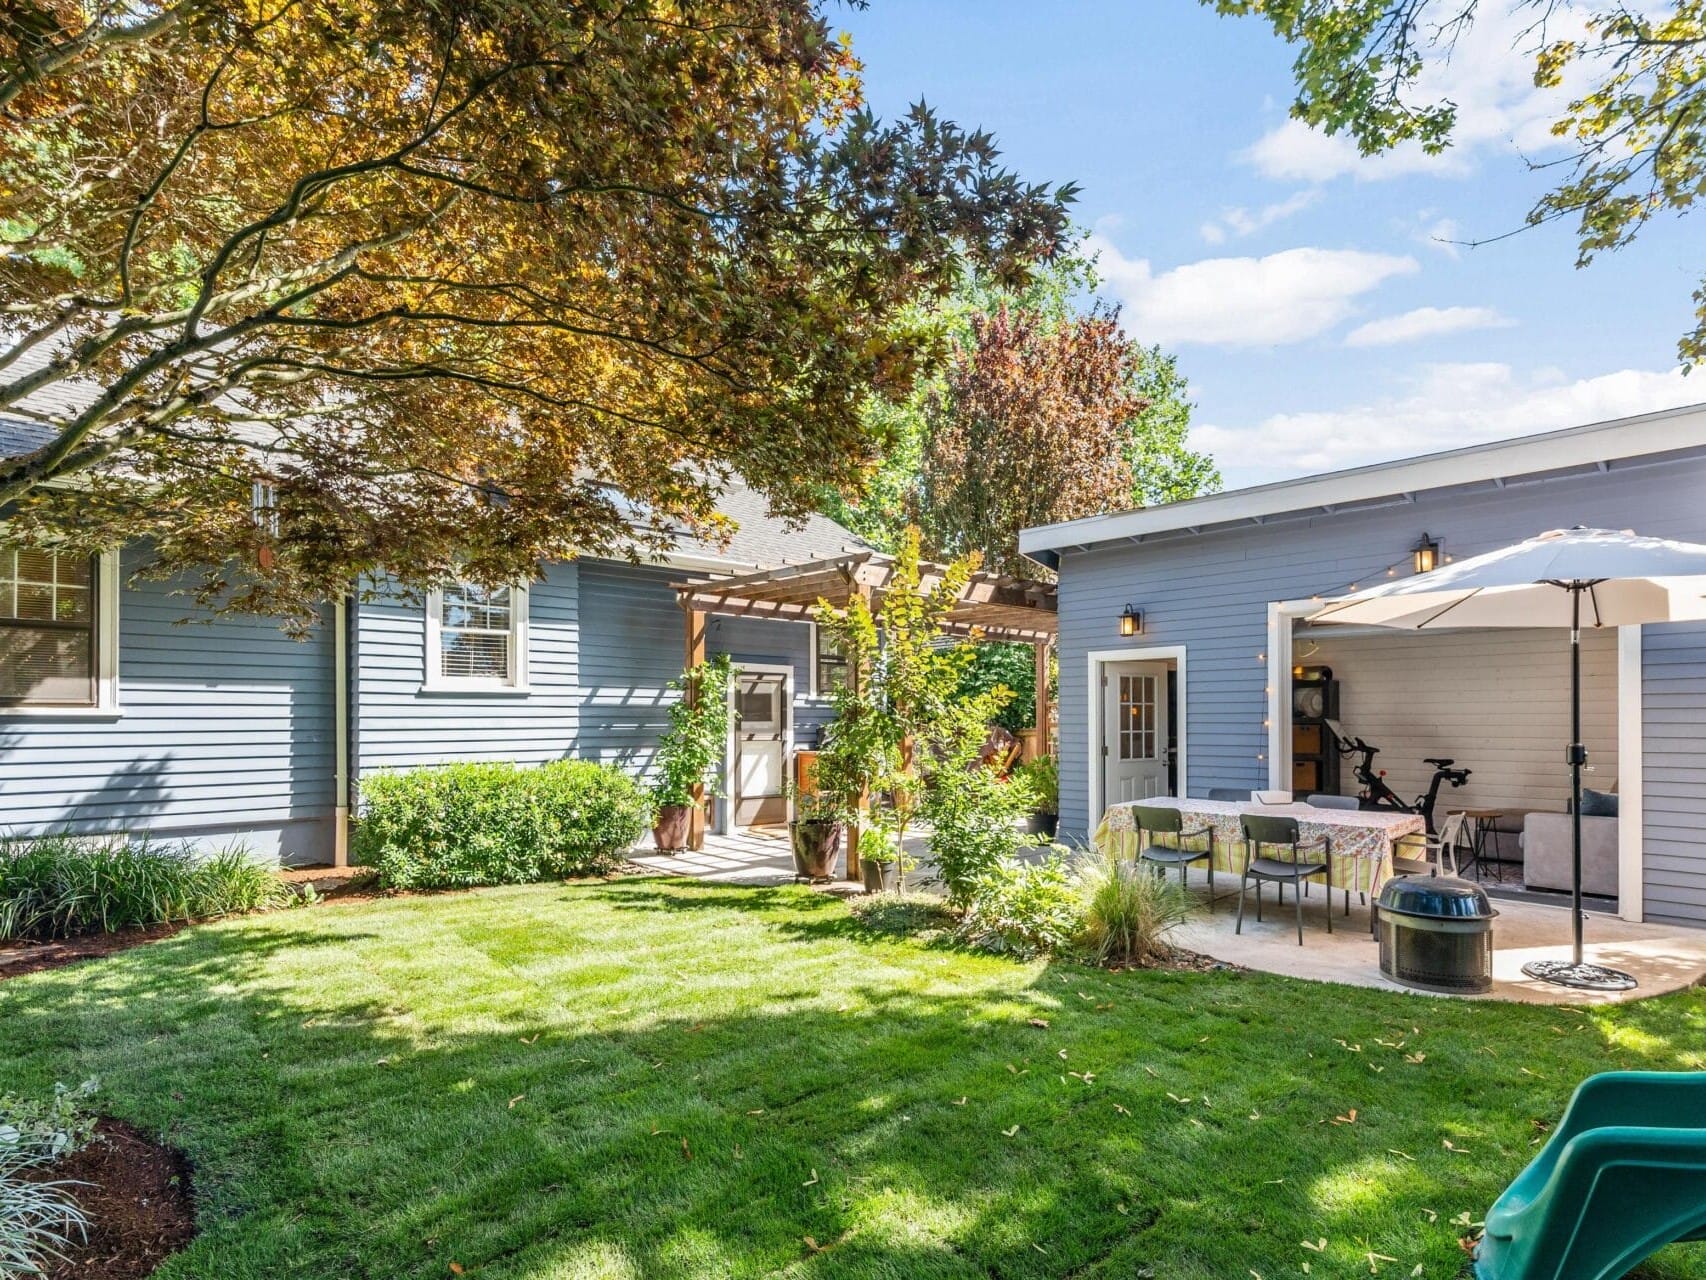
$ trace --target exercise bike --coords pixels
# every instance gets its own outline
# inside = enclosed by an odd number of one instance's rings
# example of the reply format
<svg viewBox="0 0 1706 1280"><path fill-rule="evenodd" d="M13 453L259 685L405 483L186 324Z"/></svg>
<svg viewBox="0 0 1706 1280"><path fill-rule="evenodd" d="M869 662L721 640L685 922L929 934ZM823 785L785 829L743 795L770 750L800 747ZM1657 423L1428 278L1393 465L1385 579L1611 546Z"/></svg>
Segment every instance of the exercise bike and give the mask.
<svg viewBox="0 0 1706 1280"><path fill-rule="evenodd" d="M1455 768L1451 758L1424 758L1423 762L1433 766L1434 770L1427 793L1407 803L1385 783L1384 772L1373 769L1373 760L1380 750L1358 738L1347 737L1336 725L1329 724L1340 756L1358 756L1352 773L1364 790L1359 797L1363 809L1386 810L1419 814L1423 817L1426 829L1431 834L1435 832L1434 812L1441 786L1449 784L1453 789L1464 786L1473 771L1465 768Z"/></svg>

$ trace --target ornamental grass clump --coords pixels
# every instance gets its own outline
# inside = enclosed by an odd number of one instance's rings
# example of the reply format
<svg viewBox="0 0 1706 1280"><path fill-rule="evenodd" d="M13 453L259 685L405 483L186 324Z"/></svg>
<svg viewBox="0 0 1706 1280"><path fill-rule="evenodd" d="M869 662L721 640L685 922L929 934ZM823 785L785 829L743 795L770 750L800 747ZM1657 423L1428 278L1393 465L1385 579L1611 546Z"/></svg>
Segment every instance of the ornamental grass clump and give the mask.
<svg viewBox="0 0 1706 1280"><path fill-rule="evenodd" d="M87 1236L89 1221L72 1194L75 1184L63 1181L41 1182L29 1176L40 1162L17 1152L0 1150L0 1280L21 1280L46 1274L48 1262L65 1259L65 1251Z"/></svg>
<svg viewBox="0 0 1706 1280"><path fill-rule="evenodd" d="M0 842L0 940L45 940L212 917L285 906L293 897L275 871L257 862L239 846L204 855L187 843L153 844L118 837L90 840L63 833L36 838Z"/></svg>
<svg viewBox="0 0 1706 1280"><path fill-rule="evenodd" d="M1186 921L1190 904L1183 887L1132 859L1123 858L1108 852L1086 850L1078 858L1077 877L1083 912L1079 943L1099 964L1125 966L1151 964L1167 959L1173 952L1167 937Z"/></svg>

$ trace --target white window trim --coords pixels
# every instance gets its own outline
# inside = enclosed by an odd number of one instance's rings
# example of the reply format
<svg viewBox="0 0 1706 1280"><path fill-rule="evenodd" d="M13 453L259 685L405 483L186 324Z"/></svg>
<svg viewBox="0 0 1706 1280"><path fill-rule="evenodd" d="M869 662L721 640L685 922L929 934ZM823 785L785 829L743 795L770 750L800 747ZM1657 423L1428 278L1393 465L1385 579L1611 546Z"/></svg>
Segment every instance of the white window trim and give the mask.
<svg viewBox="0 0 1706 1280"><path fill-rule="evenodd" d="M0 720L25 719L117 719L123 714L119 695L119 598L120 565L118 551L110 550L97 555L95 703L88 706L0 706Z"/></svg>
<svg viewBox="0 0 1706 1280"><path fill-rule="evenodd" d="M507 678L485 677L447 677L442 674L441 632L442 628L443 593L438 588L428 591L425 608L425 641L423 657L423 691L429 693L449 693L524 696L530 692L529 667L529 587L519 582L511 585L512 595L510 640L510 674Z"/></svg>

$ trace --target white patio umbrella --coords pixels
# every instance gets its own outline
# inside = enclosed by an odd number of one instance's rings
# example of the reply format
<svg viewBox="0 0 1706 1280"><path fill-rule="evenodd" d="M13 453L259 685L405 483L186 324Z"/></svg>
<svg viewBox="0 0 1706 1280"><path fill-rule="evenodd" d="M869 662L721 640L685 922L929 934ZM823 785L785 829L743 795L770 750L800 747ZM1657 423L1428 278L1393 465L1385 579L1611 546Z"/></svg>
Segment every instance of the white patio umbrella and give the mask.
<svg viewBox="0 0 1706 1280"><path fill-rule="evenodd" d="M1584 622L1595 627L1706 619L1706 545L1639 536L1631 532L1580 528L1551 531L1511 546L1446 565L1428 573L1381 584L1323 606L1309 621L1372 625L1408 629L1569 627L1571 651L1571 739L1565 750L1571 771L1573 830L1573 960L1535 961L1523 967L1531 977L1582 989L1624 989L1636 985L1633 976L1583 961L1583 913L1581 907L1581 774L1587 758L1581 739L1580 629Z"/></svg>

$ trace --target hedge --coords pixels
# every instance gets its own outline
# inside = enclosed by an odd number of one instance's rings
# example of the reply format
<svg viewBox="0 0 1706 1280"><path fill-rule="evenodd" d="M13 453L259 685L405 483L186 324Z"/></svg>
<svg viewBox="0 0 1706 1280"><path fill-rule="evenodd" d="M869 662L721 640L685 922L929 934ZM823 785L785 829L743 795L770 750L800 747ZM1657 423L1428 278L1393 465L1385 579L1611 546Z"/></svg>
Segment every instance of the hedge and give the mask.
<svg viewBox="0 0 1706 1280"><path fill-rule="evenodd" d="M405 889L445 888L527 882L606 872L637 842L649 819L649 801L636 781L614 767L583 761L555 761L536 767L470 762L376 774L362 781L360 814L352 843L353 860L376 869L382 887Z"/></svg>

